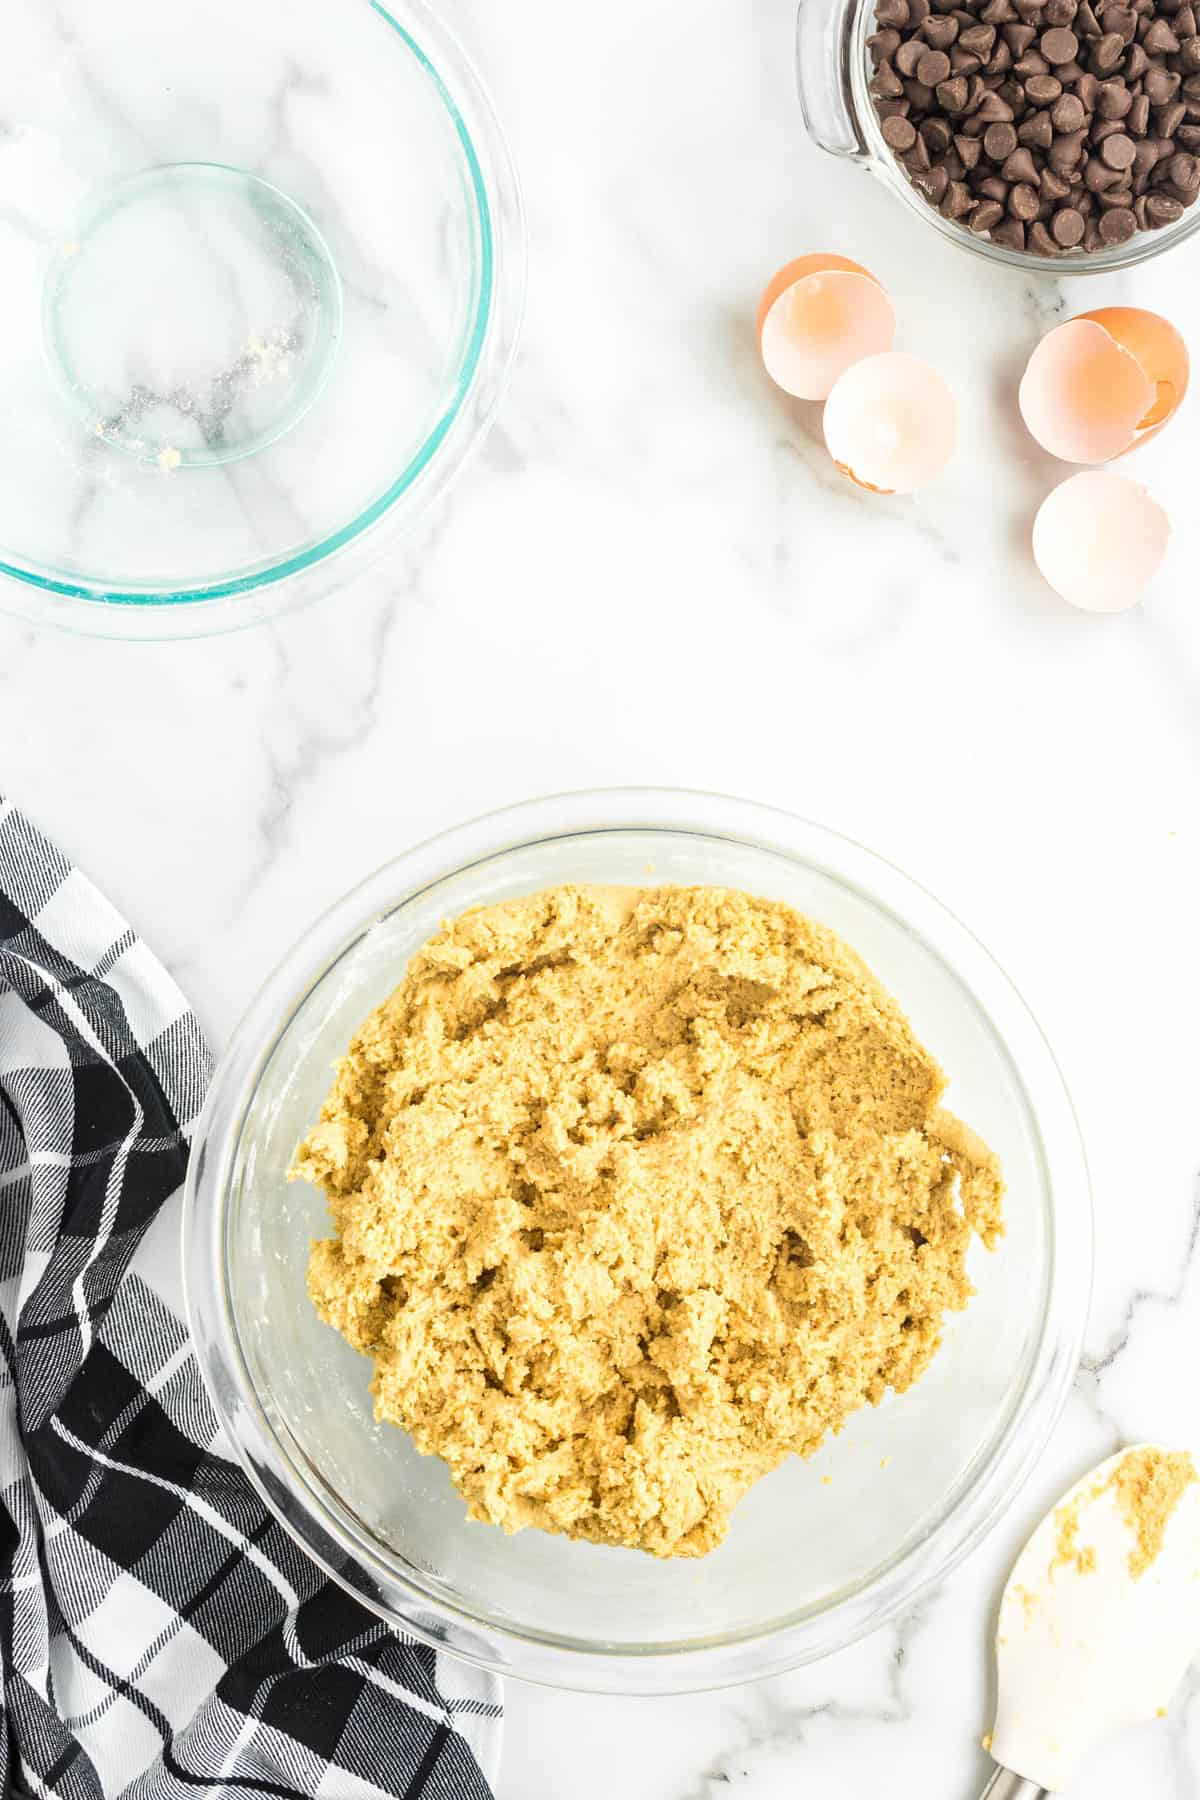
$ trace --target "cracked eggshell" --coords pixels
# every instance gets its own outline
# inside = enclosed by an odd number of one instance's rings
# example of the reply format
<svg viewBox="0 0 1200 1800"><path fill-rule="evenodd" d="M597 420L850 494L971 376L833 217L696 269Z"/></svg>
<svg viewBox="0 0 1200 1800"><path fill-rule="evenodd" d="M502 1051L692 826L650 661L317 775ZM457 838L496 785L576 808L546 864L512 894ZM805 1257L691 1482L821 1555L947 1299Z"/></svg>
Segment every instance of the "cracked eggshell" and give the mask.
<svg viewBox="0 0 1200 1800"><path fill-rule="evenodd" d="M955 450L958 432L958 403L942 376L924 361L905 352L888 352L863 359L845 372L834 385L825 406L823 425L827 449L840 469L858 485L882 494L905 494L916 490L940 474Z"/></svg>
<svg viewBox="0 0 1200 1800"><path fill-rule="evenodd" d="M1120 474L1094 469L1067 478L1045 498L1035 518L1032 538L1033 556L1045 580L1065 601L1084 610L1106 613L1122 611L1134 605L1160 567L1167 549L1171 529L1165 513L1142 485Z"/></svg>
<svg viewBox="0 0 1200 1800"><path fill-rule="evenodd" d="M817 253L793 261L778 272L766 288L757 317L760 348L766 370L778 386L796 398L824 400L839 376L859 359L891 348L897 327L893 305L884 289L869 271L849 259L829 253Z"/></svg>
<svg viewBox="0 0 1200 1800"><path fill-rule="evenodd" d="M1189 377L1189 356L1181 336L1167 320L1142 308L1112 307L1080 315L1051 331L1032 352L1020 385L1019 406L1029 432L1045 450L1064 461L1101 464L1124 454L1155 435L1173 416L1186 393Z"/></svg>

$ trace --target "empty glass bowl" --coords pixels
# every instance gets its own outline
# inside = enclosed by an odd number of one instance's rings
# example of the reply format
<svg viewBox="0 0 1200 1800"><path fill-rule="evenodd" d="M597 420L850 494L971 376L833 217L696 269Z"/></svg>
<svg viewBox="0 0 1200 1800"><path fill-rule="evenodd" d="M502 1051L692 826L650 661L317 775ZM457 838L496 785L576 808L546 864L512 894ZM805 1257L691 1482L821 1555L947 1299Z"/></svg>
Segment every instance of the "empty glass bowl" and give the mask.
<svg viewBox="0 0 1200 1800"><path fill-rule="evenodd" d="M251 622L331 584L331 564L344 576L385 524L395 528L446 486L492 415L513 350L523 293L523 240L516 180L488 99L460 48L420 0L104 0L8 0L0 75L0 575L0 605L32 618L118 635L187 635Z"/></svg>
<svg viewBox="0 0 1200 1800"><path fill-rule="evenodd" d="M251 1480L312 1556L396 1627L502 1672L583 1689L666 1693L752 1679L823 1655L873 1627L945 1574L994 1522L1043 1448L1076 1365L1090 1282L1090 1205L1080 1138L1060 1074L1041 1034L1013 987L977 941L934 899L886 863L830 831L759 806L705 795L634 790L558 797L481 819L411 851L375 874L312 927L257 996L221 1061L195 1142L185 1201L184 1258L192 1333L218 1408ZM310 1240L329 1233L323 1195L284 1177L297 1143L317 1115L337 1060L360 1021L398 982L408 957L447 915L563 882L729 884L788 902L842 932L883 978L952 1078L948 1099L1002 1155L1008 1183L1008 1234L996 1252L971 1257L978 1294L966 1313L948 1318L943 1349L913 1390L860 1413L811 1460L791 1459L759 1483L737 1508L726 1543L702 1559L659 1562L644 1554L470 1523L444 1467L371 1413L370 1364L318 1319L304 1287Z"/></svg>
<svg viewBox="0 0 1200 1800"><path fill-rule="evenodd" d="M1186 209L1178 220L1164 228L1136 233L1126 244L1086 252L1078 250L1051 257L1006 248L968 230L962 223L946 219L919 194L883 139L880 121L867 87L874 71L866 41L875 28L875 0L800 0L797 30L797 74L802 111L810 134L822 149L855 162L875 176L908 207L916 221L937 231L944 239L995 263L1056 279L1064 276L1115 272L1149 260L1190 237L1200 226L1200 203Z"/></svg>

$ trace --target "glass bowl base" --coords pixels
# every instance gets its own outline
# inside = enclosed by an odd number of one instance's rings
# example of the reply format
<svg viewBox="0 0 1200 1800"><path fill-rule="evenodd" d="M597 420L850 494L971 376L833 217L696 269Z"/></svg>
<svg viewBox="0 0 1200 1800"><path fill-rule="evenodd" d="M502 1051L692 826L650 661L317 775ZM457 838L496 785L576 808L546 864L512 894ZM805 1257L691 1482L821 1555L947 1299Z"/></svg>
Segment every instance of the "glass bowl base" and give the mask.
<svg viewBox="0 0 1200 1800"><path fill-rule="evenodd" d="M97 440L167 470L218 465L245 458L281 439L309 411L328 379L341 335L342 290L333 258L312 219L282 191L244 170L215 164L177 163L150 168L107 189L80 220L76 234L61 243L46 278L43 312L46 352L57 379Z"/></svg>

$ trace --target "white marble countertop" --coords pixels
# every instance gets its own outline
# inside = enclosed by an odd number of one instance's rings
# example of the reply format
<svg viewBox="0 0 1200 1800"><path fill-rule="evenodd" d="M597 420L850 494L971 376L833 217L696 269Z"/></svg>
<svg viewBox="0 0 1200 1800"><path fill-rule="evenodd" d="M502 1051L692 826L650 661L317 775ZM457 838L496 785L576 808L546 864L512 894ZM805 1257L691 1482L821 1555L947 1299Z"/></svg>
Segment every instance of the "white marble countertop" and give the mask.
<svg viewBox="0 0 1200 1800"><path fill-rule="evenodd" d="M218 1044L266 967L315 912L379 861L458 818L555 788L642 782L739 792L834 824L905 867L973 927L1017 981L1054 1044L1078 1106L1093 1167L1099 1231L1095 1297L1084 1366L1045 1464L982 1550L907 1617L836 1659L756 1687L687 1700L596 1700L511 1687L501 1800L781 1800L795 1793L972 1797L984 1778L989 1615L1009 1556L1061 1486L1128 1437L1199 1443L1196 1050L1200 650L1196 406L1136 462L1176 525L1171 564L1140 610L1105 620L1069 611L1037 581L1026 550L1031 513L1051 477L1014 413L1015 376L1047 320L1104 301L1131 298L1189 323L1200 249L1127 277L1063 284L1000 274L913 228L882 188L806 145L791 78L792 0L656 0L585 17L554 0L446 2L491 82L523 172L531 236L529 311L522 352L497 430L443 512L356 588L266 630L182 646L133 646L71 638L0 620L0 780L94 877L172 966ZM902 344L938 362L963 398L965 441L946 479L914 500L880 500L845 486L819 449L816 409L788 403L761 376L752 329L759 287L781 261L821 246L865 259L897 299ZM1191 1800L1200 1790L1200 1684L1192 1683L1163 1723L1117 1739L1079 1782L1076 1800Z"/></svg>

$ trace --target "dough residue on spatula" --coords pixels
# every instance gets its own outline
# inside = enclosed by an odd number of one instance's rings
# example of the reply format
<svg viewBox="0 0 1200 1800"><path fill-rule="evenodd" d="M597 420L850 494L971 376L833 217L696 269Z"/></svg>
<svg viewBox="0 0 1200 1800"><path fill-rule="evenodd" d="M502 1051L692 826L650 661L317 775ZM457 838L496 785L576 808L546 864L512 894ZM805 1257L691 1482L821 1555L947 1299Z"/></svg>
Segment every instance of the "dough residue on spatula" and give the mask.
<svg viewBox="0 0 1200 1800"><path fill-rule="evenodd" d="M1135 1542L1128 1555L1129 1572L1136 1581L1152 1566L1161 1551L1169 1522L1189 1486L1199 1478L1190 1453L1167 1451L1152 1445L1128 1451L1106 1477L1055 1510L1056 1552L1051 1572L1058 1566L1073 1565L1079 1574L1094 1573L1097 1564L1094 1546L1078 1547L1081 1512L1106 1492L1112 1491L1119 1511Z"/></svg>

